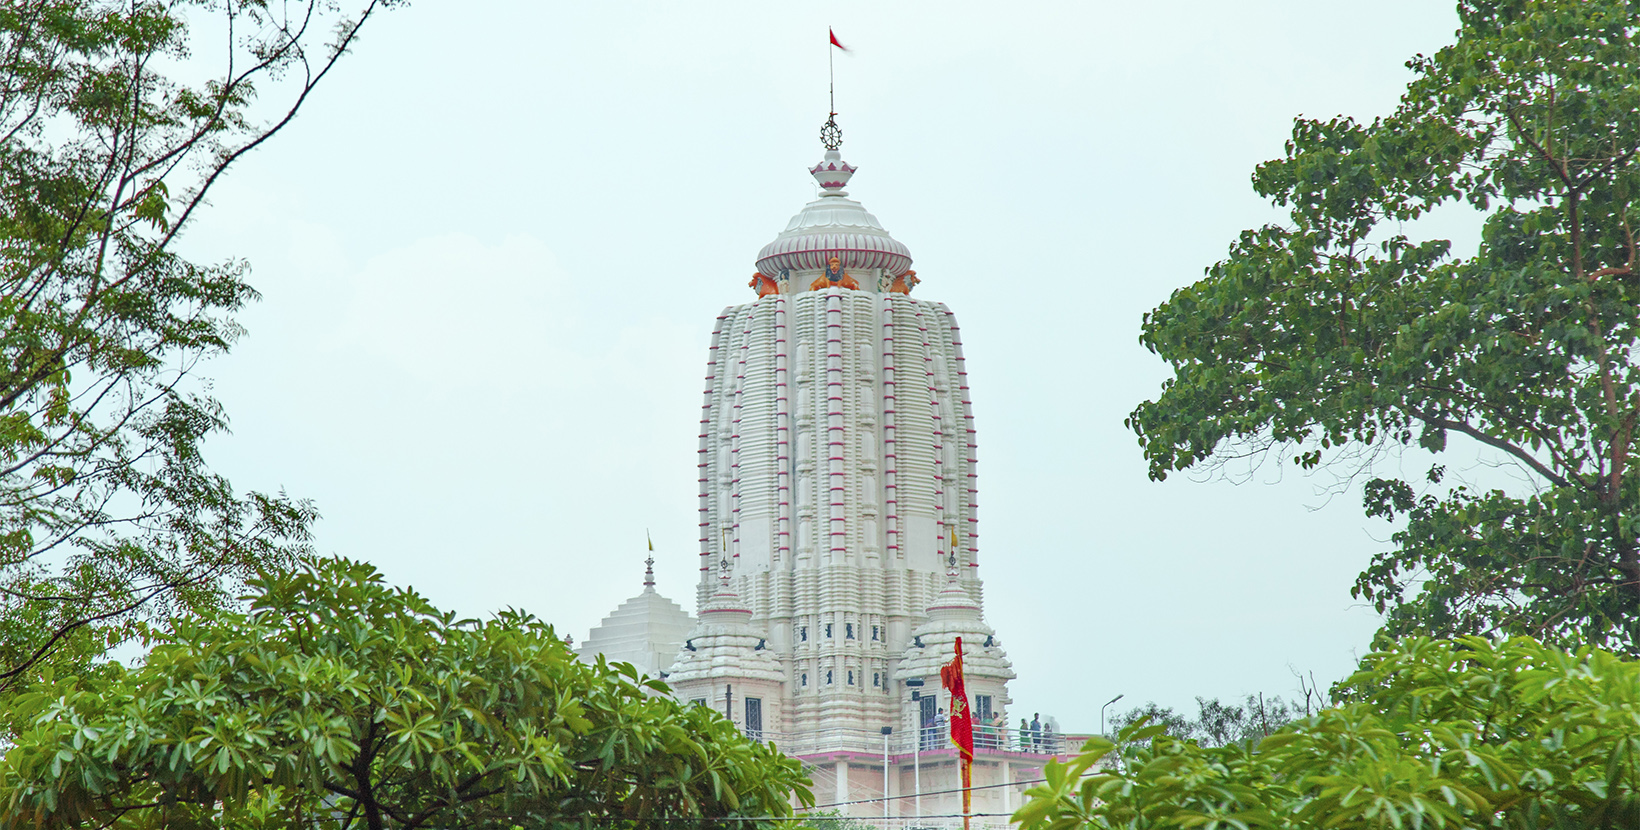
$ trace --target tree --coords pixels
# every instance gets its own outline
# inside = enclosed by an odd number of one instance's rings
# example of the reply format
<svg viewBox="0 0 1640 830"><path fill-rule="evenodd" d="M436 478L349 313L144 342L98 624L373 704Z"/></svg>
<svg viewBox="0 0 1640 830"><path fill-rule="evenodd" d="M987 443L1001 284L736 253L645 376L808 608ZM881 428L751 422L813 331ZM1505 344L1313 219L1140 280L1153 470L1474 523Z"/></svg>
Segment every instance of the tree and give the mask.
<svg viewBox="0 0 1640 830"><path fill-rule="evenodd" d="M408 590L389 588L368 564L320 559L288 573L254 578L248 612L217 610L152 631L153 648L140 668L106 682L62 681L19 697L28 726L0 764L1 827L308 827L332 830L443 827L481 828L623 826L691 818L790 816L790 798L813 804L798 762L741 735L733 724L705 707L683 706L668 697L661 682L639 677L630 664L582 664L546 624L511 610L484 622L457 619Z"/></svg>
<svg viewBox="0 0 1640 830"><path fill-rule="evenodd" d="M1141 440L1154 480L1176 471L1287 452L1303 468L1330 467L1348 480L1363 477L1366 513L1400 522L1390 550L1376 556L1353 589L1388 615L1385 634L1525 633L1566 644L1589 642L1640 655L1640 472L1633 461L1640 410L1640 271L1636 271L1636 196L1640 194L1640 47L1634 42L1640 6L1620 0L1462 0L1455 44L1408 62L1415 75L1394 113L1365 125L1346 118L1296 121L1285 156L1255 170L1254 189L1288 210L1289 222L1243 232L1224 259L1145 317L1141 340L1174 371L1157 399L1140 404L1126 421ZM1501 487L1454 483L1437 463L1418 481L1373 476L1372 460L1407 447L1441 454L1455 435L1519 471L1520 483ZM1469 205L1479 214L1482 242L1472 258L1454 258L1448 240L1408 238L1403 225L1444 204Z"/></svg>
<svg viewBox="0 0 1640 830"><path fill-rule="evenodd" d="M1121 734L1129 727L1136 724L1165 725L1166 733L1180 740L1189 740L1197 736L1197 725L1192 719L1170 707L1164 707L1151 700L1122 713L1112 715L1110 722L1112 733Z"/></svg>
<svg viewBox="0 0 1640 830"><path fill-rule="evenodd" d="M202 360L226 352L241 332L232 314L258 295L245 281L246 263L197 264L176 254L175 243L227 169L290 123L310 94L354 42L365 21L404 0L360 0L357 10L329 0L5 0L0 3L0 691L18 684L39 661L54 658L76 666L129 636L132 622L212 606L233 595L238 578L304 552L315 513L310 504L279 494L240 494L201 459L201 441L226 427L226 415L191 373Z"/></svg>
<svg viewBox="0 0 1640 830"><path fill-rule="evenodd" d="M1076 830L1083 828L1262 830L1416 828L1559 828L1589 830L1640 827L1640 664L1590 647L1571 653L1521 637L1498 643L1471 636L1457 641L1413 638L1388 651L1367 655L1357 673L1340 685L1341 704L1295 722L1258 743L1205 747L1165 735L1166 725L1137 723L1118 738L1132 744L1120 765L1098 765L1115 747L1102 737L1089 741L1082 755L1068 764L1048 763L1045 783L1026 792L1027 801L1013 817L1023 830Z"/></svg>
<svg viewBox="0 0 1640 830"><path fill-rule="evenodd" d="M1244 705L1222 702L1217 698L1196 697L1198 716L1191 718L1168 707L1151 702L1112 717L1113 732L1119 733L1135 724L1164 725L1168 735L1177 740L1192 740L1203 746L1220 746L1236 742L1250 746L1294 720L1299 713L1279 696L1266 697L1261 694L1246 696Z"/></svg>
<svg viewBox="0 0 1640 830"><path fill-rule="evenodd" d="M1244 705L1222 703L1217 699L1196 698L1200 712L1195 725L1202 735L1201 742L1205 745L1223 745L1238 743L1251 746L1294 719L1293 710L1278 695L1267 699L1260 694L1246 696Z"/></svg>

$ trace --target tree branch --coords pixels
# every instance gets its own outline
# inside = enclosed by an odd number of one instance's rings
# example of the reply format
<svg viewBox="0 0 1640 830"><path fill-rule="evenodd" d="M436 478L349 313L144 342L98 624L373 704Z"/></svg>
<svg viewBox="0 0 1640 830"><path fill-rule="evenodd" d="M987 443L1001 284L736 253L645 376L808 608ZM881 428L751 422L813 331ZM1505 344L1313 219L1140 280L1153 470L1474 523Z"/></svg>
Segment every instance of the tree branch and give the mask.
<svg viewBox="0 0 1640 830"><path fill-rule="evenodd" d="M1484 432L1464 422L1451 420L1409 406L1409 412L1424 422L1436 428L1459 432L1503 451L1525 464L1542 476L1558 486L1567 487L1571 486L1571 482L1545 465L1522 448Z"/></svg>

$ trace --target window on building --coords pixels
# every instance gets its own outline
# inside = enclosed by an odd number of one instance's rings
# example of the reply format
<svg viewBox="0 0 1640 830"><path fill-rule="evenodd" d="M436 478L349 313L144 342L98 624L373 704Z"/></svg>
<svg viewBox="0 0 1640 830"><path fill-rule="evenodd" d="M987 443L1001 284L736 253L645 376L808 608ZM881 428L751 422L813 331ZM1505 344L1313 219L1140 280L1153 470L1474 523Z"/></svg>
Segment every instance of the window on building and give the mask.
<svg viewBox="0 0 1640 830"><path fill-rule="evenodd" d="M873 625L871 631L871 637L872 641L880 641L880 626Z"/></svg>
<svg viewBox="0 0 1640 830"><path fill-rule="evenodd" d="M825 681L827 685L831 685L833 682L833 674L832 670L826 670Z"/></svg>
<svg viewBox="0 0 1640 830"><path fill-rule="evenodd" d="M705 707L707 702L705 698L697 698L690 701L691 705L701 707Z"/></svg>
<svg viewBox="0 0 1640 830"><path fill-rule="evenodd" d="M802 673L801 676L800 683L801 687L806 687L808 684L808 678L806 673Z"/></svg>
<svg viewBox="0 0 1640 830"><path fill-rule="evenodd" d="M802 625L799 629L799 642L806 642L808 638L807 635L807 627Z"/></svg>
<svg viewBox="0 0 1640 830"><path fill-rule="evenodd" d="M974 695L974 711L979 723L988 724L993 719L992 695Z"/></svg>
<svg viewBox="0 0 1640 830"><path fill-rule="evenodd" d="M853 670L849 670L847 673L847 685L854 685L855 676Z"/></svg>
<svg viewBox="0 0 1640 830"><path fill-rule="evenodd" d="M938 748L941 743L936 723L937 711L937 699L935 695L929 694L919 698L919 718L920 722L919 737L919 743L922 749L927 750Z"/></svg>
<svg viewBox="0 0 1640 830"><path fill-rule="evenodd" d="M881 672L873 672L873 687L881 687Z"/></svg>
<svg viewBox="0 0 1640 830"><path fill-rule="evenodd" d="M761 741L763 736L761 698L747 697L744 701L745 710L744 731L747 737L755 741Z"/></svg>
<svg viewBox="0 0 1640 830"><path fill-rule="evenodd" d="M848 622L845 626L845 637L850 640L855 639L854 624Z"/></svg>
<svg viewBox="0 0 1640 830"><path fill-rule="evenodd" d="M825 635L828 639L833 637L833 626L830 622L825 625Z"/></svg>

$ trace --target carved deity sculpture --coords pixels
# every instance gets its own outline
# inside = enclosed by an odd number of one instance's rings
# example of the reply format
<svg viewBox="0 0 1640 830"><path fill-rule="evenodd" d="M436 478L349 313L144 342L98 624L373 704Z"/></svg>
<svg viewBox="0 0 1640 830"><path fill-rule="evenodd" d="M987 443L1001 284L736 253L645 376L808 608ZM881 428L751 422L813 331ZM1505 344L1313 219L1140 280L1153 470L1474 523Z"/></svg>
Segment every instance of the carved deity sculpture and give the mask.
<svg viewBox="0 0 1640 830"><path fill-rule="evenodd" d="M757 295L759 299L766 296L779 293L780 289L773 278L760 272L756 272L748 285L756 290Z"/></svg>
<svg viewBox="0 0 1640 830"><path fill-rule="evenodd" d="M860 290L859 283L842 269L840 260L837 256L833 256L828 259L827 267L821 276L815 279L810 285L809 290L820 290L831 287L840 287L851 290Z"/></svg>
<svg viewBox="0 0 1640 830"><path fill-rule="evenodd" d="M908 270L903 276L896 276L893 281L889 289L890 293L897 293L909 295L911 291L920 281L916 275L916 271L912 270Z"/></svg>

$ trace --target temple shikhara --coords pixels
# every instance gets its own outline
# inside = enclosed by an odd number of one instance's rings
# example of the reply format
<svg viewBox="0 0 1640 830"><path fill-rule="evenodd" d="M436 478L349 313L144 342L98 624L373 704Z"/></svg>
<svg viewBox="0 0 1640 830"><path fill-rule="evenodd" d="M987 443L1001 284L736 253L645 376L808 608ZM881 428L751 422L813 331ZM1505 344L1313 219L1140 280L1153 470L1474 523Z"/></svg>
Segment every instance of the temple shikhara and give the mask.
<svg viewBox="0 0 1640 830"><path fill-rule="evenodd" d="M1016 725L1033 713L1010 713L1009 681L1015 677L999 636L984 620L978 513L977 439L959 327L951 310L919 289L910 250L844 189L857 171L840 156L841 133L831 119L822 130L824 157L809 170L821 189L757 255L753 300L728 307L716 320L707 361L699 440L699 571L695 619L655 591L653 580L591 632L579 653L627 661L667 681L677 698L721 711L750 736L772 743L809 766L818 802L859 818L900 826L962 825L957 758L945 722L953 708L939 677L960 638L975 744L972 810L975 824L1002 827L1047 758L1064 751L1063 737L1029 733Z"/></svg>

